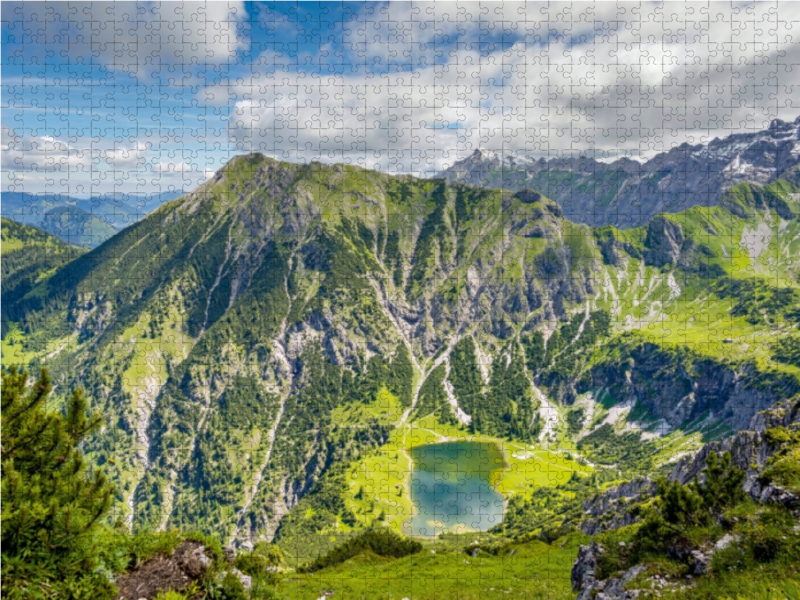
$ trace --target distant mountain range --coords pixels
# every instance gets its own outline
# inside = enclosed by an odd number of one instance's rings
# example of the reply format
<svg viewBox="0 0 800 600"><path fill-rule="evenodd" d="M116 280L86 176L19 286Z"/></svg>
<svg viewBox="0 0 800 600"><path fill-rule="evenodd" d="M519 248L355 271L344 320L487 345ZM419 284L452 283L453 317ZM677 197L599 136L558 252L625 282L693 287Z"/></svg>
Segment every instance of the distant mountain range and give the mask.
<svg viewBox="0 0 800 600"><path fill-rule="evenodd" d="M715 206L725 191L739 183L767 184L775 180L800 162L800 116L792 123L774 119L767 130L751 133L738 133L703 144L693 145L686 143L642 163L625 158L607 164L587 157L536 159L525 155L501 153L480 149L443 172L441 176L452 181L487 187L501 187L513 190L533 188L557 202L563 208L565 217L574 222L592 225L613 225L624 228L640 226L660 212L679 212L693 206Z"/></svg>
<svg viewBox="0 0 800 600"><path fill-rule="evenodd" d="M87 248L94 248L122 229L139 220L164 203L184 195L182 191L171 191L149 195L127 194L104 195L87 198L78 198L62 194L32 194L24 192L3 192L1 210L2 216L23 224L35 226L53 235L70 244Z"/></svg>
<svg viewBox="0 0 800 600"><path fill-rule="evenodd" d="M442 172L439 177L455 182L490 188L504 188L514 191L530 188L557 202L568 220L595 226L612 225L622 228L639 227L661 212L678 212L694 206L716 206L727 190L739 183L769 184L800 163L800 120L799 116L793 123L775 119L768 129L752 133L739 133L698 145L684 144L644 162L623 158L607 164L588 157L539 159L522 154L479 149ZM136 222L163 204L184 195L181 190L150 195L120 194L80 198L59 194L32 194L21 192L2 192L2 216L24 224L36 226L71 244L91 249L97 247L115 233Z"/></svg>

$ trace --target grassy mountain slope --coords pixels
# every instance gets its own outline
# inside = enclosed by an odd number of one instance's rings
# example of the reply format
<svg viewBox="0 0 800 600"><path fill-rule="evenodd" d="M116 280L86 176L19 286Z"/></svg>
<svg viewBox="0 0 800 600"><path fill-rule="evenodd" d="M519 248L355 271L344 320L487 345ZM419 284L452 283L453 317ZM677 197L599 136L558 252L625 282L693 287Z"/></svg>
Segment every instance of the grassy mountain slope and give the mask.
<svg viewBox="0 0 800 600"><path fill-rule="evenodd" d="M763 187L743 184L732 189L722 206L662 216L637 229L590 228L565 221L558 205L533 191L510 192L377 173L352 167L284 164L257 154L235 158L204 186L168 204L55 272L14 304L14 326L29 350L23 361L32 366L47 364L60 390L81 384L108 420L86 449L118 484L117 506L132 527L196 527L249 546L259 539L277 539L294 556L333 544L338 536L378 521L400 528L409 509L407 451L412 446L465 435L499 442L508 466L499 485L505 495L529 498L542 486L569 489L591 476L606 484L655 467L729 429L800 385L796 360L799 229L796 183L782 180Z"/></svg>
<svg viewBox="0 0 800 600"><path fill-rule="evenodd" d="M85 252L83 249L69 245L42 230L3 218L1 222L0 233L2 240L2 280L3 284L2 303L2 323L4 339L8 336L10 324L20 320L21 315L11 309L15 304L29 293L36 285L50 277L61 267Z"/></svg>

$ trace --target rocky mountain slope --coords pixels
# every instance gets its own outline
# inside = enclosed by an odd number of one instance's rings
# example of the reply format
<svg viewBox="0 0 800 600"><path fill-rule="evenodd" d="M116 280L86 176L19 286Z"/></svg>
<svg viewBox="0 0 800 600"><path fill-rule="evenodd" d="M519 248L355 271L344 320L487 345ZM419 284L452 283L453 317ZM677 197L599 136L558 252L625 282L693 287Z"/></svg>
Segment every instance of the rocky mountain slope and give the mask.
<svg viewBox="0 0 800 600"><path fill-rule="evenodd" d="M767 184L777 179L800 162L800 116L792 123L775 119L767 130L750 133L738 133L703 144L685 144L643 162L625 158L606 163L585 157L569 158L533 159L523 154L502 153L480 149L445 170L441 176L449 180L476 185L512 189L534 188L556 201L570 221L595 225L613 225L624 228L642 225L660 212L677 212L696 206L716 206L727 189L741 183Z"/></svg>
<svg viewBox="0 0 800 600"><path fill-rule="evenodd" d="M367 501L348 480L378 459L396 470L405 446L386 444L416 430L436 440L459 431L520 446L507 460L524 461L533 449L571 445L581 461L572 471L648 470L655 459L616 458L615 438L642 441L642 453L674 454L689 435L721 435L800 386L800 370L796 362L800 233L797 172L763 186L740 184L724 195L718 206L662 215L635 229L591 228L568 221L559 205L534 190L511 192L449 182L390 176L353 167L287 164L255 154L235 158L202 187L165 205L96 248L43 277L12 304L2 355L34 368L47 363L60 392L81 385L108 422L85 450L117 483L117 507L123 521L133 528L201 528L248 547L260 539L313 533L321 538L400 515L404 475ZM660 451L642 440L663 440ZM521 476L515 486L535 485Z"/></svg>
<svg viewBox="0 0 800 600"><path fill-rule="evenodd" d="M731 455L731 464L745 473L742 485L745 492L755 500L800 506L800 498L797 494L796 481L791 491L782 488L785 469L776 469L772 463L781 458L788 463L793 457L787 455L785 442L789 440L780 432L800 430L800 397L784 401L780 401L772 407L753 416L749 425L733 435L703 445L699 451L680 457L668 476L671 481L688 484L697 478L702 481L707 459L711 452L721 455L728 451ZM656 494L656 484L650 477L641 477L610 488L587 500L582 507L586 517L578 526L582 532L592 535L632 524L641 512L640 502L646 502ZM790 448L796 454L797 448ZM775 481L777 472L779 481Z"/></svg>

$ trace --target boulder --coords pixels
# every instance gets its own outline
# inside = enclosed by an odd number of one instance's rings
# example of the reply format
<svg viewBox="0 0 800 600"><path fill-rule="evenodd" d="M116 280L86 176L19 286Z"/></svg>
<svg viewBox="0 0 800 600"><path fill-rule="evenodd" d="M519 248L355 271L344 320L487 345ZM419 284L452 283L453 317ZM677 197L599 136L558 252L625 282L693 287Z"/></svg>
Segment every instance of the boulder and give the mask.
<svg viewBox="0 0 800 600"><path fill-rule="evenodd" d="M249 592L252 588L252 578L249 576L243 573L239 570L235 568L232 568L231 571L241 582L245 590Z"/></svg>
<svg viewBox="0 0 800 600"><path fill-rule="evenodd" d="M232 546L226 544L223 548L223 553L226 561L231 564L235 563L236 557L236 549Z"/></svg>
<svg viewBox="0 0 800 600"><path fill-rule="evenodd" d="M205 548L202 544L195 542L184 542L176 548L174 554L175 560L182 571L188 576L193 579L201 579L212 564L212 560L205 553Z"/></svg>
<svg viewBox="0 0 800 600"><path fill-rule="evenodd" d="M575 600L633 600L639 596L639 590L624 590L625 586L646 569L643 565L637 565L628 570L620 577L603 580L597 580L596 572L598 560L604 549L593 541L589 546L580 546L578 557L573 566L571 576L573 591L580 592Z"/></svg>
<svg viewBox="0 0 800 600"><path fill-rule="evenodd" d="M171 591L182 592L191 586L193 582L202 580L213 561L205 553L206 549L203 544L192 541L184 541L176 547L170 555L158 554L140 564L136 569L118 576L115 581L118 591L116 600L153 600L159 593Z"/></svg>

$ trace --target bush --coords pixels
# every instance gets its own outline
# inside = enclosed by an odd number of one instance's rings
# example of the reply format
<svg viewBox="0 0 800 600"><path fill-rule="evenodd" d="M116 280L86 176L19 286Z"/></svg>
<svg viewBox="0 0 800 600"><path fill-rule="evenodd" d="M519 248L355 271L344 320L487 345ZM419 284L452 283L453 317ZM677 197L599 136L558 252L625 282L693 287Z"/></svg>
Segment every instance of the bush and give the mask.
<svg viewBox="0 0 800 600"><path fill-rule="evenodd" d="M236 575L228 571L222 573L215 579L213 583L207 586L207 590L211 599L216 600L248 600L248 595L242 583Z"/></svg>
<svg viewBox="0 0 800 600"><path fill-rule="evenodd" d="M235 561L235 566L244 573L252 577L253 586L251 592L251 599L256 600L271 600L278 597L273 587L279 580L278 570L286 565L284 554L277 545L266 542L259 542L250 553L240 554Z"/></svg>
<svg viewBox="0 0 800 600"><path fill-rule="evenodd" d="M800 492L800 430L783 427L775 427L765 431L765 438L775 451L773 455L768 459L766 468L762 472L760 476L762 483L767 484L772 483L795 493ZM791 410L799 410L796 403Z"/></svg>
<svg viewBox="0 0 800 600"><path fill-rule="evenodd" d="M567 424L570 435L577 435L581 431L585 417L583 409L576 407L567 412Z"/></svg>
<svg viewBox="0 0 800 600"><path fill-rule="evenodd" d="M285 555L278 545L267 542L260 542L255 545L252 554L263 557L268 561L271 566L280 567L285 565Z"/></svg>
<svg viewBox="0 0 800 600"><path fill-rule="evenodd" d="M318 558L313 562L298 569L301 572L313 572L331 566L340 564L361 553L369 551L380 556L395 558L399 558L420 552L423 546L420 542L402 537L387 529L370 529L348 540L343 544L335 548L325 555Z"/></svg>
<svg viewBox="0 0 800 600"><path fill-rule="evenodd" d="M773 483L781 487L789 489L791 491L800 490L800 464L796 462L787 460L778 461L764 469L761 475L761 479L766 483Z"/></svg>
<svg viewBox="0 0 800 600"><path fill-rule="evenodd" d="M773 505L767 505L760 510L756 519L750 521L743 529L743 544L756 562L771 562L779 559L790 562L800 561L800 536L794 529L795 521L790 512L781 507Z"/></svg>
<svg viewBox="0 0 800 600"><path fill-rule="evenodd" d="M191 600L200 594L201 592L198 582L194 582L182 592L172 591L161 592L156 596L155 600Z"/></svg>
<svg viewBox="0 0 800 600"><path fill-rule="evenodd" d="M160 593L156 596L155 600L186 600L187 596L181 592L173 591L168 591Z"/></svg>
<svg viewBox="0 0 800 600"><path fill-rule="evenodd" d="M726 572L743 570L749 567L749 556L745 548L738 544L731 544L726 548L714 553L712 557L712 570L719 573Z"/></svg>
<svg viewBox="0 0 800 600"><path fill-rule="evenodd" d="M270 564L269 560L265 557L251 553L238 556L235 563L236 568L248 575L252 577L266 580L272 583L275 579L275 567Z"/></svg>

